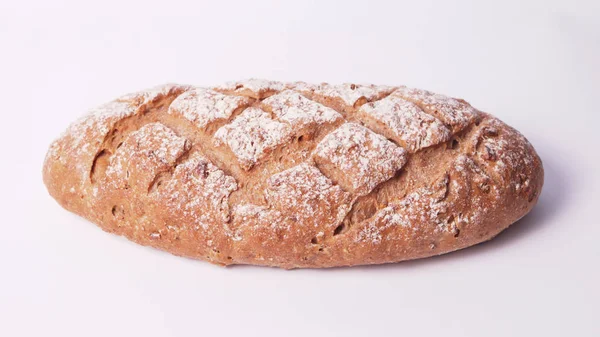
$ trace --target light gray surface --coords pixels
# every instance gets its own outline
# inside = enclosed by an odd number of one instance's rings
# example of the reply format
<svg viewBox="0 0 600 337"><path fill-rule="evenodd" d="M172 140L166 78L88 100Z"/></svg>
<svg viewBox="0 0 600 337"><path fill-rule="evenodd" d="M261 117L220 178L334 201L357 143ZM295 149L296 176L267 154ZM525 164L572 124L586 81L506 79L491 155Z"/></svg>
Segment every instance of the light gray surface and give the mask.
<svg viewBox="0 0 600 337"><path fill-rule="evenodd" d="M598 1L478 1L342 2L298 1L294 5L278 1L210 2L147 1L141 2L103 1L93 6L77 1L3 1L0 5L0 89L2 100L2 133L0 260L0 336L418 336L599 336L600 275L599 164L600 15ZM207 85L249 77L289 80L407 84L465 98L480 109L491 112L526 135L542 156L547 180L539 204L530 215L489 243L441 257L393 265L347 269L286 271L251 267L222 268L145 248L105 233L89 223L63 210L47 195L41 181L41 164L50 141L87 109L127 92L169 81Z"/></svg>

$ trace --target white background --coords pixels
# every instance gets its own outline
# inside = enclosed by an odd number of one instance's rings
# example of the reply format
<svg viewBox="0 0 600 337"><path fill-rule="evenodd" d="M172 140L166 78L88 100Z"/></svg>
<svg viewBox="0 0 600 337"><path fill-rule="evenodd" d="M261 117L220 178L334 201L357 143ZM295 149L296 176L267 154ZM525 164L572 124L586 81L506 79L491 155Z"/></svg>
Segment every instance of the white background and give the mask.
<svg viewBox="0 0 600 337"><path fill-rule="evenodd" d="M1 178L0 187L0 335L5 336L469 336L600 336L600 186L599 182L600 64L600 4L596 1L363 1L324 2L320 1L208 1L99 1L94 5L79 1L0 1ZM145 248L109 234L60 208L47 194L40 177L46 146L87 109L126 93L169 81L205 85L249 77L289 80L407 84L465 98L481 110L491 112L526 135L542 157L547 178L539 204L529 215L491 242L445 256L393 265L325 270L288 271L254 267L223 268Z"/></svg>

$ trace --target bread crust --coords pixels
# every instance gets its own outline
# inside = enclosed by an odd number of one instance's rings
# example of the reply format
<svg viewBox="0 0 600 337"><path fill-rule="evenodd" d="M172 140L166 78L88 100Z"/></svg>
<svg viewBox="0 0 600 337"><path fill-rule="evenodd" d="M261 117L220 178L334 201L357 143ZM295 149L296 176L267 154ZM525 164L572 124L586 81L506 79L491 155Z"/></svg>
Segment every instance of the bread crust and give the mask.
<svg viewBox="0 0 600 337"><path fill-rule="evenodd" d="M136 243L161 249L176 255L205 260L221 265L248 264L293 268L314 268L389 263L443 254L489 240L529 212L539 199L544 179L542 162L531 145L520 133L494 117L471 107L467 102L417 89L356 84L333 85L246 80L208 89L169 84L124 96L95 109L74 124L50 146L43 168L43 179L50 194L66 209L92 221L105 231L127 237Z"/></svg>

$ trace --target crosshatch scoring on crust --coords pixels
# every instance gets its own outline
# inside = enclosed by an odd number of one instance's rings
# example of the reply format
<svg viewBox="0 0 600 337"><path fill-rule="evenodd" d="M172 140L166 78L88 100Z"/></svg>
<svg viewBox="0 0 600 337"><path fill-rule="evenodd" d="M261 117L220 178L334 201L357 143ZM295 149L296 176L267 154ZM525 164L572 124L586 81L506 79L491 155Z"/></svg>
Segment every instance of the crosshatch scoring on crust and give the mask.
<svg viewBox="0 0 600 337"><path fill-rule="evenodd" d="M220 128L214 135L216 145L226 145L235 156L242 167L247 171L251 168L270 151L290 140L292 136L292 129L287 124L273 120L268 113L258 108L250 107L244 111L230 123Z"/></svg>
<svg viewBox="0 0 600 337"><path fill-rule="evenodd" d="M391 178L405 163L407 159L406 152L403 148L397 146L382 136L360 125L353 123L346 123L325 137L318 145L314 154L314 159L318 166L327 176L336 181L345 189L359 195L365 195L369 193L379 184Z"/></svg>
<svg viewBox="0 0 600 337"><path fill-rule="evenodd" d="M441 143L449 140L451 136L451 132L440 120L426 113L414 103L392 95L381 100L363 105L358 112L358 118L362 121L372 130L386 136L407 149L409 152L413 153L427 147Z"/></svg>
<svg viewBox="0 0 600 337"><path fill-rule="evenodd" d="M332 184L331 180L324 175L314 166L304 163L272 176L267 180L266 197L270 205L282 212L290 212L295 215L297 222L316 226L335 227L341 222L350 209L350 195L338 186Z"/></svg>
<svg viewBox="0 0 600 337"><path fill-rule="evenodd" d="M333 123L343 119L342 115L330 108L311 100L292 90L287 90L265 99L262 103L265 108L270 110L278 120L288 123L294 130L309 127L315 127L321 124Z"/></svg>
<svg viewBox="0 0 600 337"><path fill-rule="evenodd" d="M320 267L389 262L440 254L489 239L530 210L540 193L544 173L535 151L523 136L493 117L473 109L466 101L418 89L377 85L288 83L251 79L209 88L167 85L126 95L98 108L68 129L67 133L51 146L44 167L44 179L52 195L66 208L93 220L106 230L179 255L204 259L220 264L249 263L288 267Z"/></svg>
<svg viewBox="0 0 600 337"><path fill-rule="evenodd" d="M224 121L228 120L236 110L244 108L251 104L252 100L245 97L225 95L210 89L202 88L194 88L179 96L173 101L168 110L169 114L177 115L182 117L193 123L200 129L204 129L212 123L219 120Z"/></svg>

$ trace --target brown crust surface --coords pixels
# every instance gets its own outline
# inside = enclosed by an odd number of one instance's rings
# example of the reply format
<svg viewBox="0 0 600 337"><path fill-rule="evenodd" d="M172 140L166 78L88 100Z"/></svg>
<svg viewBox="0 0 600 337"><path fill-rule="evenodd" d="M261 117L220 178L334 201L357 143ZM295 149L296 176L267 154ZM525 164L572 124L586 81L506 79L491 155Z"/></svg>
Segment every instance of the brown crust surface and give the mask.
<svg viewBox="0 0 600 337"><path fill-rule="evenodd" d="M206 260L220 265L251 264L288 268L327 267L394 262L442 254L489 240L530 211L537 201L543 185L542 161L525 137L491 115L476 110L464 101L413 88L349 84L335 85L246 80L212 88L200 88L170 84L121 97L95 109L74 124L50 146L43 169L44 181L50 193L63 207L94 222L104 230L177 255Z"/></svg>

